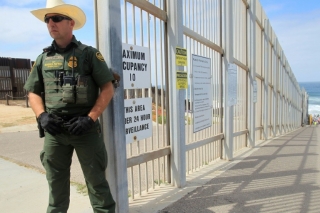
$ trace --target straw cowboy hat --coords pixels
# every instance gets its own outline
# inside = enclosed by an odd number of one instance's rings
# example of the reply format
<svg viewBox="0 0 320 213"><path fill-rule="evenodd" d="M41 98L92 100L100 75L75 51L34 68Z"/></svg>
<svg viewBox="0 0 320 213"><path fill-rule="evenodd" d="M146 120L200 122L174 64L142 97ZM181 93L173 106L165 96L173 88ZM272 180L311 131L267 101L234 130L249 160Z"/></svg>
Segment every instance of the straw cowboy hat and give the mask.
<svg viewBox="0 0 320 213"><path fill-rule="evenodd" d="M75 25L73 29L75 30L79 29L84 26L84 25L86 21L86 16L84 12L78 7L70 4L65 4L63 0L47 0L46 7L46 8L31 11L32 14L39 19L44 22L44 18L46 14L51 13L56 13L70 17L71 19L75 21Z"/></svg>

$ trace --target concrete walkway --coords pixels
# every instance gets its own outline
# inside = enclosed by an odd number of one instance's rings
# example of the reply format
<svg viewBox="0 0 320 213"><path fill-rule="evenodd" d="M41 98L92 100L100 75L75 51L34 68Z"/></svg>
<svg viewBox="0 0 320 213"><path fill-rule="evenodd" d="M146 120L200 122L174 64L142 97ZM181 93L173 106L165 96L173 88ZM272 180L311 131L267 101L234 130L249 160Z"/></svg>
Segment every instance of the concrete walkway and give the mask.
<svg viewBox="0 0 320 213"><path fill-rule="evenodd" d="M0 158L0 212L7 213L42 213L46 212L48 201L48 187L45 175L35 170L30 169L5 160ZM92 213L92 209L89 200L88 196L85 196L77 192L76 188L72 185L71 191L69 212L80 213Z"/></svg>
<svg viewBox="0 0 320 213"><path fill-rule="evenodd" d="M246 148L239 152L233 161L228 162L221 160L188 177L186 187L179 189L169 186L164 186L130 203L130 213L166 213L192 213L211 212L220 213L235 212L239 213L258 212L319 212L320 206L320 145L320 131L319 127L310 126L302 128L288 134L259 144L253 149ZM27 131L13 130L0 133L0 212L17 213L26 213L45 212L48 198L48 188L39 158L39 152L42 147L42 139L39 139L37 131ZM79 194L72 185L71 190L71 200L69 213L92 213L88 196ZM75 166L72 171L81 173L77 167L77 162L73 162Z"/></svg>
<svg viewBox="0 0 320 213"><path fill-rule="evenodd" d="M43 144L43 139L39 138L36 124L29 124L31 125L26 125L3 128L0 134L0 212L9 213L41 213L46 212L48 201L48 185L46 179L44 170L41 164L39 155ZM78 192L76 185L72 185L71 189L69 213L93 213L88 196ZM76 155L73 156L73 164L71 170L71 180L77 183L84 184L84 178Z"/></svg>
<svg viewBox="0 0 320 213"><path fill-rule="evenodd" d="M242 160L227 170L221 169L212 172L211 175L217 173L218 175L206 183L200 186L177 201L160 211L162 213L196 213L207 212L224 213L228 212L245 213L258 213L266 212L275 213L277 212L282 213L286 212L291 213L316 213L320 212L320 143L320 132L318 127L313 126L306 127L277 138L257 147L258 149L246 157L240 156L235 159L235 161Z"/></svg>

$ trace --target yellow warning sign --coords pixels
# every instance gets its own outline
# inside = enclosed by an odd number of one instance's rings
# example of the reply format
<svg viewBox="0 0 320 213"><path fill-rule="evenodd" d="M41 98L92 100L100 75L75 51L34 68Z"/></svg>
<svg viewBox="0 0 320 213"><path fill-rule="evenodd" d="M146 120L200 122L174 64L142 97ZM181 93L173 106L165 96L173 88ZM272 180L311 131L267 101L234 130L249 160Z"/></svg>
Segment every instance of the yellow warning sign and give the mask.
<svg viewBox="0 0 320 213"><path fill-rule="evenodd" d="M177 89L187 89L188 87L188 85L187 72L179 72L179 70L176 74L176 85Z"/></svg>
<svg viewBox="0 0 320 213"><path fill-rule="evenodd" d="M182 48L178 47L176 47L176 65L179 66L187 66L187 49Z"/></svg>

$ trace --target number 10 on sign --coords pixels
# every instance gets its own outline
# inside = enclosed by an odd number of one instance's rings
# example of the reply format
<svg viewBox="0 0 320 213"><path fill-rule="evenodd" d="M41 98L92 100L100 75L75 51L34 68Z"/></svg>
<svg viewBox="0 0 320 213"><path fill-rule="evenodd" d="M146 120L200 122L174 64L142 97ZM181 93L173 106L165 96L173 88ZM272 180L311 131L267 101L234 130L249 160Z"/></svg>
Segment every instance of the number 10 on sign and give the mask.
<svg viewBox="0 0 320 213"><path fill-rule="evenodd" d="M149 88L151 85L151 76L150 72L151 68L149 48L145 47L139 46L123 43L122 46L122 61L124 89L130 89Z"/></svg>

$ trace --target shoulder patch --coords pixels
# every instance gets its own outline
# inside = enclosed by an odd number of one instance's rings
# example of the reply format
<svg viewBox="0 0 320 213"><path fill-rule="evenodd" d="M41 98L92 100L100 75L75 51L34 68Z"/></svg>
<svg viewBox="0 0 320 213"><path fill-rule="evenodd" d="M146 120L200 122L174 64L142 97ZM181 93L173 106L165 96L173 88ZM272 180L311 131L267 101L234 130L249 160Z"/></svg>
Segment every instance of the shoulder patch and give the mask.
<svg viewBox="0 0 320 213"><path fill-rule="evenodd" d="M97 52L96 55L97 59L99 59L101 61L105 61L101 53L99 52Z"/></svg>

